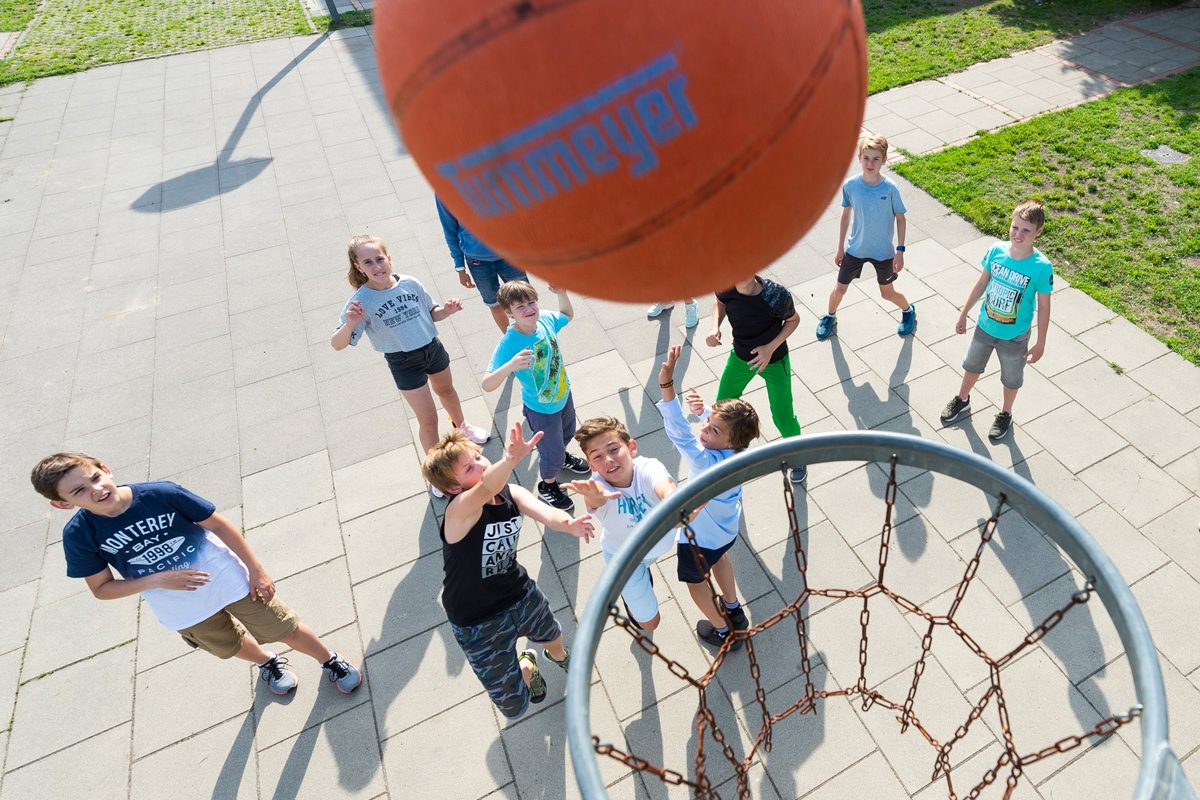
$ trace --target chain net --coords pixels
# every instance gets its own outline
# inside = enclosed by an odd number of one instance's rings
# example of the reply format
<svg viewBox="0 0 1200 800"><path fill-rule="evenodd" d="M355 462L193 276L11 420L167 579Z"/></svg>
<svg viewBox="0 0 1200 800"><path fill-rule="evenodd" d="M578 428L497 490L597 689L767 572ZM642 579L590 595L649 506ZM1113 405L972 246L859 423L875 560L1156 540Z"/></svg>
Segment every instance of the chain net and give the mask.
<svg viewBox="0 0 1200 800"><path fill-rule="evenodd" d="M780 470L796 567L805 587L799 597L765 620L744 630L732 630L725 606L710 573L706 580L714 604L725 617L731 632L704 674L696 677L679 662L670 658L613 604L608 613L644 652L664 663L671 674L694 687L700 696L695 718L696 746L691 777L655 764L593 736L593 747L598 754L611 757L633 770L656 776L666 784L690 786L693 796L702 800L721 799L706 774L706 742L710 736L734 770L737 796L743 800L751 796L749 771L758 753L771 751L773 725L795 714L817 713L817 701L837 697L858 698L864 712L877 705L894 713L902 733L913 727L933 750L932 780L944 779L949 800L974 799L1003 775L1003 798L1009 799L1028 765L1076 748L1090 739L1103 739L1140 716L1141 706L1105 718L1086 731L1064 737L1034 752L1022 753L1016 749L999 671L1053 630L1071 610L1091 599L1094 588L1091 579L1064 604L1027 633L1015 647L998 657L988 654L954 619L977 572L985 550L995 534L1007 499L1001 493L988 519L979 527L979 542L962 575L946 614L935 615L888 587L885 577L892 540L893 516L897 493L897 457L893 455L884 495L885 509L874 581L860 589L812 588L807 585L808 566L786 462ZM952 632L989 668L988 684L966 719L947 740L941 741L923 725L914 708L917 691L931 651L934 631L940 626ZM803 608L813 596L839 600L861 599L857 679L851 687L820 691L813 684L808 624ZM869 649L870 598L882 596L928 623L904 699L898 702L867 685ZM709 687L738 639L744 644L761 726L744 757L738 759L707 702ZM768 706L753 637L790 618L795 623L804 691L791 705L773 714ZM990 705L994 706L1000 729L1001 754L963 795L953 779L951 754ZM681 512L680 522L700 574L707 573L686 511Z"/></svg>

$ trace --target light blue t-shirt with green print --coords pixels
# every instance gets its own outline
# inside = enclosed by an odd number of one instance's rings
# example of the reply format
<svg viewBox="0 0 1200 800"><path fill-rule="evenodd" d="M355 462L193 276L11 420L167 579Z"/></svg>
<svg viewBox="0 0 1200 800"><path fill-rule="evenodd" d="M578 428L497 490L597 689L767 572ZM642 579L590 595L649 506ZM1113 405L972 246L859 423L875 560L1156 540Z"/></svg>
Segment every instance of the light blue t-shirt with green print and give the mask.
<svg viewBox="0 0 1200 800"><path fill-rule="evenodd" d="M511 324L495 349L487 371L494 372L523 350L530 349L534 352L531 366L514 373L521 385L524 407L541 414L553 414L565 407L570 393L570 385L556 335L571 319L560 312L541 311L533 334L524 334Z"/></svg>

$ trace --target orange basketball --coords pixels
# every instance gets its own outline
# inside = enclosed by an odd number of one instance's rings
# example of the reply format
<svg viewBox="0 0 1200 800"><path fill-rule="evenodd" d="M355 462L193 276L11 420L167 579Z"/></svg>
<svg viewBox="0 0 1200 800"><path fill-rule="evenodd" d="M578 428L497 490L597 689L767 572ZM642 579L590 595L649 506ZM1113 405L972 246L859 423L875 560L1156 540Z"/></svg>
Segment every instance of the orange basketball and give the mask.
<svg viewBox="0 0 1200 800"><path fill-rule="evenodd" d="M631 301L679 299L726 288L780 257L817 219L845 175L861 125L867 82L865 36L859 0L379 0L375 15L377 52L386 96L409 151L439 196L469 230L514 263L558 285L592 296Z"/></svg>

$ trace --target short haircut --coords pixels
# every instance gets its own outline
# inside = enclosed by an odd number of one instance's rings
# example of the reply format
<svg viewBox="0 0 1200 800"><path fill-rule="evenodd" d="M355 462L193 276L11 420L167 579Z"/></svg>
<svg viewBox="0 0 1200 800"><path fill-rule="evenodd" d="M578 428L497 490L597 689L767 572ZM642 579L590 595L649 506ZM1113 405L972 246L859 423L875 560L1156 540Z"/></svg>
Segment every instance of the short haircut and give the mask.
<svg viewBox="0 0 1200 800"><path fill-rule="evenodd" d="M347 276L348 282L357 289L368 283L368 278L356 266L357 262L356 251L359 247L370 245L378 247L384 255L390 257L386 243L379 237L369 234L359 234L351 237L348 244L349 270Z"/></svg>
<svg viewBox="0 0 1200 800"><path fill-rule="evenodd" d="M611 432L616 433L619 439L627 444L633 440L625 424L613 417L594 417L583 422L577 429L573 438L587 456L586 450L589 441L598 436Z"/></svg>
<svg viewBox="0 0 1200 800"><path fill-rule="evenodd" d="M536 290L529 282L521 280L504 282L497 291L497 303L501 309L507 311L519 304L527 302L537 302L538 294Z"/></svg>
<svg viewBox="0 0 1200 800"><path fill-rule="evenodd" d="M1045 220L1045 207L1039 200L1033 199L1029 199L1017 206L1014 210L1013 214L1019 218L1035 225L1040 229L1044 226Z"/></svg>
<svg viewBox="0 0 1200 800"><path fill-rule="evenodd" d="M718 401L712 405L710 413L719 417L726 422L731 446L738 451L746 449L752 440L760 436L760 427L758 414L749 402L739 399L726 399Z"/></svg>
<svg viewBox="0 0 1200 800"><path fill-rule="evenodd" d="M32 469L30 478L34 489L45 498L54 501L67 501L57 492L57 486L67 474L77 467L101 467L103 462L83 452L60 452L44 458Z"/></svg>
<svg viewBox="0 0 1200 800"><path fill-rule="evenodd" d="M858 147L858 155L860 156L868 149L875 150L881 154L882 158L886 161L888 153L889 145L887 138L882 135L875 134L862 137L859 142Z"/></svg>
<svg viewBox="0 0 1200 800"><path fill-rule="evenodd" d="M448 494L455 493L455 488L458 484L455 469L464 454L473 457L475 453L480 452L480 448L468 440L460 430L453 430L447 434L429 450L422 462L422 473L426 481L441 491Z"/></svg>

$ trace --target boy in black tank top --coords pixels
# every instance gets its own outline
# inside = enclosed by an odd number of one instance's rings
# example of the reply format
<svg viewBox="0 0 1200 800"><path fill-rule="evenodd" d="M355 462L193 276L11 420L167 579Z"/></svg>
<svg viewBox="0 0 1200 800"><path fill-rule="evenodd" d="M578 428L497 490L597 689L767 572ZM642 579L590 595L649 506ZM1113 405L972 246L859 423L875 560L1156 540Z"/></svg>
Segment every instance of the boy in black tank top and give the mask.
<svg viewBox="0 0 1200 800"><path fill-rule="evenodd" d="M537 652L533 647L517 654L516 643L521 635L543 648L545 657L567 670L569 658L560 627L543 594L516 559L518 540L525 515L547 527L589 541L594 533L590 515L573 516L544 503L518 484L506 484L514 467L534 450L541 432L526 441L519 421L511 428L504 457L494 465L462 434L455 430L430 449L421 467L426 481L451 497L440 529L444 561L443 602L453 633L472 668L498 709L511 720L520 717L531 703L539 703L546 697L546 684L537 667Z"/></svg>

